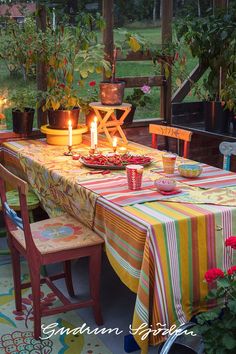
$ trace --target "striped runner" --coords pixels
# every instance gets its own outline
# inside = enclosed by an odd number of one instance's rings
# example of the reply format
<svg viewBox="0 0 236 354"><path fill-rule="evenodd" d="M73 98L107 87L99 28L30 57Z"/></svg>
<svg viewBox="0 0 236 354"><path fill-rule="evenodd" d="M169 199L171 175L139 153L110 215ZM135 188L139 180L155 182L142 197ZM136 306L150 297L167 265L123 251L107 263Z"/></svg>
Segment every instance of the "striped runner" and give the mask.
<svg viewBox="0 0 236 354"><path fill-rule="evenodd" d="M211 166L204 164L199 164L202 166L203 170L202 174L199 177L195 178L187 178L180 176L178 172L176 171L173 177L175 180L180 182L185 183L191 186L199 187L207 189L210 188L220 188L224 187L235 186L236 184L236 174L232 172L224 170Z"/></svg>
<svg viewBox="0 0 236 354"><path fill-rule="evenodd" d="M121 206L132 205L138 203L142 203L151 201L164 200L169 199L172 197L180 196L186 194L186 192L181 192L177 194L169 195L164 195L160 193L156 190L152 180L148 179L143 179L142 188L138 190L133 191L127 188L127 180L126 176L114 176L109 178L105 178L99 181L96 177L93 179L88 181L80 182L82 181L77 182L84 187L99 195L104 197L108 200Z"/></svg>

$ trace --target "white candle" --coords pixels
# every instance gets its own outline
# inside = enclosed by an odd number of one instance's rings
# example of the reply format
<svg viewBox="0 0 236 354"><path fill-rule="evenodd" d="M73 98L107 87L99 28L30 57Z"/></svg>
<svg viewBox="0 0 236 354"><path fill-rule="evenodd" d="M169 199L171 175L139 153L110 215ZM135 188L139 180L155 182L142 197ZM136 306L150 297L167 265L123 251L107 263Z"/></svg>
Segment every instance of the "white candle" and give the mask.
<svg viewBox="0 0 236 354"><path fill-rule="evenodd" d="M97 134L97 118L95 115L94 120L94 143L96 146L98 141Z"/></svg>
<svg viewBox="0 0 236 354"><path fill-rule="evenodd" d="M72 124L70 119L68 122L68 146L72 146Z"/></svg>
<svg viewBox="0 0 236 354"><path fill-rule="evenodd" d="M112 144L113 148L116 148L117 146L117 137L114 137L113 139L113 143Z"/></svg>
<svg viewBox="0 0 236 354"><path fill-rule="evenodd" d="M95 122L93 122L92 121L90 130L91 136L91 149L95 149Z"/></svg>

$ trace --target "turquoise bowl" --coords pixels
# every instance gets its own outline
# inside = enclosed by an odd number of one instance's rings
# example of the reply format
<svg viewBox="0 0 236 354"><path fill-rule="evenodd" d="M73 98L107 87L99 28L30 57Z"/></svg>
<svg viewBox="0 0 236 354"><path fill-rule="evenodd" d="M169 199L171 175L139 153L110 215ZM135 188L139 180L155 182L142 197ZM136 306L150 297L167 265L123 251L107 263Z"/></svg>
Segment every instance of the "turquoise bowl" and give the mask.
<svg viewBox="0 0 236 354"><path fill-rule="evenodd" d="M181 176L189 178L194 178L200 176L201 172L202 174L202 169L201 165L197 164L182 164L178 166L178 170Z"/></svg>

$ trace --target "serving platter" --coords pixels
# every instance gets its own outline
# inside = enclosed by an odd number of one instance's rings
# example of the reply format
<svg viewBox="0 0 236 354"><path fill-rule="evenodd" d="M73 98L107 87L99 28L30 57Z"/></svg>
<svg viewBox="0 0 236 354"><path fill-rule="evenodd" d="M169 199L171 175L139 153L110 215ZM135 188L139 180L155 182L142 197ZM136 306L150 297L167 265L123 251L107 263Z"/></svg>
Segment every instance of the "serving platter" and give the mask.
<svg viewBox="0 0 236 354"><path fill-rule="evenodd" d="M149 157L144 155L132 155L128 154L124 155L113 154L103 155L102 154L93 156L91 155L82 157L78 160L85 166L91 168L97 169L120 170L124 170L128 164L138 164L143 166L147 166L151 164L153 160Z"/></svg>

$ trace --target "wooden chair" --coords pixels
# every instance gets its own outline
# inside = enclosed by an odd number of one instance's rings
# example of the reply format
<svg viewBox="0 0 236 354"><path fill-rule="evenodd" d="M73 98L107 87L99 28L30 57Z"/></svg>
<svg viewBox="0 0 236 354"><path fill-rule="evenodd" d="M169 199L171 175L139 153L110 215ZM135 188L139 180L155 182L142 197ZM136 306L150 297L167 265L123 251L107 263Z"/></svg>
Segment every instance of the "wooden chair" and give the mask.
<svg viewBox="0 0 236 354"><path fill-rule="evenodd" d="M9 238L9 245L11 252L12 258L16 311L22 311L22 300L21 289L32 287L33 310L34 322L34 336L37 340L41 334L41 317L45 315L50 315L89 306L93 307L95 321L100 326L103 322L100 307L99 294L101 259L101 253L103 240L91 230L67 214L62 216L37 222L30 224L29 219L26 198L28 187L27 183L7 170L0 163L0 194L2 203L4 219L6 224ZM89 299L78 303L71 303L54 284L53 281L61 278L65 278L67 288L70 296L74 296L70 264L70 260L82 257L89 257L89 269L90 291L91 295ZM46 283L63 304L57 308L45 309L40 302L40 284ZM21 214L20 218L7 204L5 182L7 181L19 191ZM40 266L58 262L64 262L64 272L59 274L40 279ZM20 255L24 256L28 262L31 283L21 284L20 259Z"/></svg>
<svg viewBox="0 0 236 354"><path fill-rule="evenodd" d="M184 141L183 158L187 158L189 154L189 147L191 139L192 133L192 132L182 129L172 127L163 125L159 125L151 124L149 126L149 131L152 135L152 147L157 149L158 147L158 143L157 138L159 135L176 139L179 141L180 140Z"/></svg>
<svg viewBox="0 0 236 354"><path fill-rule="evenodd" d="M231 158L232 155L236 155L236 143L230 142L221 142L219 146L219 149L221 153L222 153L224 157L223 158L223 169L228 171L230 170Z"/></svg>
<svg viewBox="0 0 236 354"><path fill-rule="evenodd" d="M33 191L29 191L27 197L27 207L29 211L29 217L31 222L34 222L34 218L33 211L37 209L39 207L40 203L39 199L38 198ZM15 211L20 211L20 204L18 192L17 190L11 190L6 192L7 201L11 209ZM6 228L4 227L0 227L0 238L6 237L7 235ZM0 251L0 255L8 255L10 254L9 249L1 249ZM2 211L1 201L0 203L0 211Z"/></svg>

